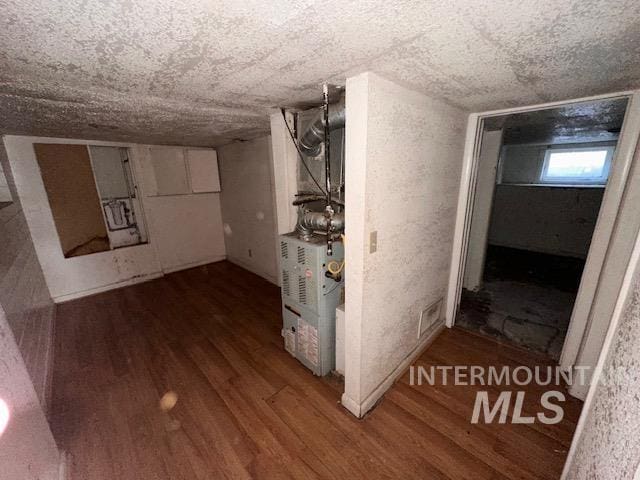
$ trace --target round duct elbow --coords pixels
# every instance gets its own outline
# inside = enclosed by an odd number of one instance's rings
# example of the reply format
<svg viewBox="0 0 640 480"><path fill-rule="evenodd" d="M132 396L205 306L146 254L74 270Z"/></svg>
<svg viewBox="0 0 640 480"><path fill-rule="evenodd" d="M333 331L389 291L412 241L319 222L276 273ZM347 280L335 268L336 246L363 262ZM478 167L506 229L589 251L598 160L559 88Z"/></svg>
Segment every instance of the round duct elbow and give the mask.
<svg viewBox="0 0 640 480"><path fill-rule="evenodd" d="M300 137L299 142L300 151L309 156L316 156L320 153L322 144L324 139L324 115L321 109L313 119L307 128ZM345 107L344 102L340 102L330 106L328 122L330 131L345 127Z"/></svg>
<svg viewBox="0 0 640 480"><path fill-rule="evenodd" d="M329 220L329 218L322 212L307 211L300 217L296 226L296 230L301 238L308 241L316 231L326 232ZM331 218L331 230L335 233L340 233L344 232L344 213L335 213Z"/></svg>

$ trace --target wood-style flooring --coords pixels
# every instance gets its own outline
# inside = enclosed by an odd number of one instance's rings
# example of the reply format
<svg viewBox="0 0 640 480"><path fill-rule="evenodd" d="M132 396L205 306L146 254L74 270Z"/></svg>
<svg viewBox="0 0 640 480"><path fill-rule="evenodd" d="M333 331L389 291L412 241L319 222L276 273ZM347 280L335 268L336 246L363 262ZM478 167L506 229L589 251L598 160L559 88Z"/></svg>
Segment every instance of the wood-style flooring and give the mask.
<svg viewBox="0 0 640 480"><path fill-rule="evenodd" d="M51 422L56 440L69 456L71 480L112 480L253 478L420 479L556 479L560 474L582 403L568 399L561 424L470 424L476 390L485 389L494 400L500 387L410 386L407 373L387 394L380 404L361 421L353 417L339 403L343 385L336 377L316 378L282 348L279 288L230 263L222 262L169 275L157 280L62 304L58 308ZM550 364L545 358L457 329L444 331L419 359L418 365L517 365ZM536 414L542 388L529 387L523 411ZM159 399L169 390L178 395L177 405L166 413L159 408Z"/></svg>

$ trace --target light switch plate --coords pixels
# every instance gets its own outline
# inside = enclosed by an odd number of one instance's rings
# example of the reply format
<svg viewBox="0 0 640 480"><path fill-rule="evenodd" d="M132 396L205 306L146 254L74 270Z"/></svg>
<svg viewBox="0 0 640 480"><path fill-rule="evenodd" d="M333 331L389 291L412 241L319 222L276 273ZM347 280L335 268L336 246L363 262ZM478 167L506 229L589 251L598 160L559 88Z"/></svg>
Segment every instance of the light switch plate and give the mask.
<svg viewBox="0 0 640 480"><path fill-rule="evenodd" d="M369 253L375 253L377 250L377 231L372 231L370 234L370 242Z"/></svg>

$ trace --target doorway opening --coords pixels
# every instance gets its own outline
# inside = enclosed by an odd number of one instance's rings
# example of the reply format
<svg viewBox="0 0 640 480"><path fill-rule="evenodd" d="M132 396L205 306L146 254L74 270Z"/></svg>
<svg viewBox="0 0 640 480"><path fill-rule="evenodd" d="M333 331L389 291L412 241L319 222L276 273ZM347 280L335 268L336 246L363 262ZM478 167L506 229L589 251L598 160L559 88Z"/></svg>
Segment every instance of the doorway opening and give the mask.
<svg viewBox="0 0 640 480"><path fill-rule="evenodd" d="M562 105L551 108L492 116L481 120L474 193L471 197L467 244L461 277L460 302L455 319L456 325L543 353L558 361L561 356L590 248L610 174L616 163L616 150L628 103L627 96Z"/></svg>

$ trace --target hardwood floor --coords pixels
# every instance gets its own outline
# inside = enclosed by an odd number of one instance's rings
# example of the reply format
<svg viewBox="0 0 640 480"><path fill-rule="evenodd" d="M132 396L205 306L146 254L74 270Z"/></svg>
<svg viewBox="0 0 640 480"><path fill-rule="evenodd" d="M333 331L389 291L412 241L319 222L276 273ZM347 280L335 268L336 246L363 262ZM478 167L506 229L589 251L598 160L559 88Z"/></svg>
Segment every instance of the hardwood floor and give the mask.
<svg viewBox="0 0 640 480"><path fill-rule="evenodd" d="M164 278L60 305L57 314L52 428L60 447L70 455L71 480L271 478L535 479L559 477L582 403L569 399L565 404L565 419L559 425L470 424L476 390L488 390L491 399L500 392L497 387L410 386L407 373L364 420L355 419L338 403L343 388L338 378L316 378L282 348L279 288L225 261L169 275ZM546 359L458 329L444 331L419 360L418 365L548 365ZM528 387L524 413L535 412L543 388ZM178 393L178 403L169 413L159 409L159 400L168 390Z"/></svg>

